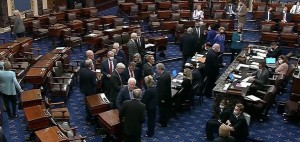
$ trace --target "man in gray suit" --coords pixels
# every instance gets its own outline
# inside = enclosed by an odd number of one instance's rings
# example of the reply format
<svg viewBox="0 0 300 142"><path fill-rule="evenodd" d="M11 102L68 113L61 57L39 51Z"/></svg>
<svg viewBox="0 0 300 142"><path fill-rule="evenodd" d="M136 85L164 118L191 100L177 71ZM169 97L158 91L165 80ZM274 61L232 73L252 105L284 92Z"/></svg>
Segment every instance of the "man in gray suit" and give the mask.
<svg viewBox="0 0 300 142"><path fill-rule="evenodd" d="M128 55L129 53L128 59L129 57L129 62L132 62L133 60L133 58L134 54L138 53L138 48L135 42L135 41L137 38L137 33L132 33L131 35L131 39L129 40L127 44L128 50Z"/></svg>
<svg viewBox="0 0 300 142"><path fill-rule="evenodd" d="M22 19L21 16L20 12L18 10L14 10L13 13L15 16L14 20L14 24L13 29L10 29L14 31L12 32L17 35L18 38L26 36L25 35L25 27Z"/></svg>
<svg viewBox="0 0 300 142"><path fill-rule="evenodd" d="M239 5L237 10L238 18L238 27L243 28L244 25L246 21L247 7L242 1L239 3Z"/></svg>
<svg viewBox="0 0 300 142"><path fill-rule="evenodd" d="M269 84L269 73L266 67L265 68L266 64L265 62L260 62L259 65L259 69L251 74L254 76L254 77L250 79L250 82L254 81L253 82L253 89L258 90L263 90L265 86Z"/></svg>

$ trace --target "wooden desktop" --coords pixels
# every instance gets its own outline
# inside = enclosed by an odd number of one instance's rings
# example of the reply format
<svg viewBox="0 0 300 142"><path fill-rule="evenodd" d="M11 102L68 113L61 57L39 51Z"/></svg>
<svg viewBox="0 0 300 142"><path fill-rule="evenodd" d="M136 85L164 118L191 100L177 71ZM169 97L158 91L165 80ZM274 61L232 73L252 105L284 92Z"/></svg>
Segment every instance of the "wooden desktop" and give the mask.
<svg viewBox="0 0 300 142"><path fill-rule="evenodd" d="M46 128L35 132L36 138L37 141L40 142L69 142L68 137L63 134L57 126L53 126L53 127Z"/></svg>
<svg viewBox="0 0 300 142"><path fill-rule="evenodd" d="M98 117L99 123L109 134L114 135L120 139L121 137L122 130L122 126L119 119L119 111L116 109L112 110L111 110L98 114Z"/></svg>
<svg viewBox="0 0 300 142"><path fill-rule="evenodd" d="M92 115L96 115L103 112L108 111L110 108L110 104L105 102L106 101L103 101L100 95L101 94L94 94L96 95L87 96L86 99L87 106L89 110Z"/></svg>
<svg viewBox="0 0 300 142"><path fill-rule="evenodd" d="M45 128L52 125L50 124L52 124L50 119L48 118L52 117L50 113L41 105L37 105L35 106L23 108L25 119L28 124L28 129L31 130L37 130Z"/></svg>
<svg viewBox="0 0 300 142"><path fill-rule="evenodd" d="M42 99L43 99L41 94L41 90L39 89L34 89L32 90L27 90L22 92L20 96L21 103L23 108L28 107L30 107L38 105L42 105Z"/></svg>

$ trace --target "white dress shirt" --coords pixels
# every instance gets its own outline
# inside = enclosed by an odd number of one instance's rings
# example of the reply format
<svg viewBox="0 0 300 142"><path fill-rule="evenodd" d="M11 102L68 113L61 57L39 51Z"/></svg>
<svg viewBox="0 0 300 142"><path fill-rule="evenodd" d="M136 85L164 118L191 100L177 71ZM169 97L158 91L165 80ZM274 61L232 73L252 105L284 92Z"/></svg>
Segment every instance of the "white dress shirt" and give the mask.
<svg viewBox="0 0 300 142"><path fill-rule="evenodd" d="M291 14L300 14L300 5L293 5L293 6L290 11Z"/></svg>
<svg viewBox="0 0 300 142"><path fill-rule="evenodd" d="M204 12L201 10L197 11L199 10L194 10L193 15L193 19L196 20L200 19L200 20L204 19Z"/></svg>

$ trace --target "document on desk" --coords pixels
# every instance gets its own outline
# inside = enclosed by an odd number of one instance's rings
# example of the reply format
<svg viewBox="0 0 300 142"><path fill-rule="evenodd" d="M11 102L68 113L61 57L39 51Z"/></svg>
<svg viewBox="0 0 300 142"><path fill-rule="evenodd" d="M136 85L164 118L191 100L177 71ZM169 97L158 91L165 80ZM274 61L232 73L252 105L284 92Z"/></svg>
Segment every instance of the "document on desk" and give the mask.
<svg viewBox="0 0 300 142"><path fill-rule="evenodd" d="M248 68L255 69L259 69L259 66L257 65L250 65L250 67Z"/></svg>
<svg viewBox="0 0 300 142"><path fill-rule="evenodd" d="M254 51L265 53L266 51L267 50L257 49L251 49Z"/></svg>
<svg viewBox="0 0 300 142"><path fill-rule="evenodd" d="M241 75L233 74L234 77L238 79L242 78L242 76Z"/></svg>
<svg viewBox="0 0 300 142"><path fill-rule="evenodd" d="M264 57L265 58L267 54L258 52L257 55L261 57Z"/></svg>
<svg viewBox="0 0 300 142"><path fill-rule="evenodd" d="M249 68L249 65L244 64L240 64L235 68L238 70L242 67Z"/></svg>
<svg viewBox="0 0 300 142"><path fill-rule="evenodd" d="M172 82L181 83L183 82L183 80L177 79L173 79Z"/></svg>
<svg viewBox="0 0 300 142"><path fill-rule="evenodd" d="M147 44L146 43L145 48L154 47L156 45L154 44Z"/></svg>
<svg viewBox="0 0 300 142"><path fill-rule="evenodd" d="M232 83L228 83L224 85L223 90L227 90L231 84Z"/></svg>
<svg viewBox="0 0 300 142"><path fill-rule="evenodd" d="M252 85L250 84L252 83L245 82L241 82L239 87L245 88Z"/></svg>
<svg viewBox="0 0 300 142"><path fill-rule="evenodd" d="M56 49L61 50L65 49L65 47L56 47Z"/></svg>
<svg viewBox="0 0 300 142"><path fill-rule="evenodd" d="M245 97L246 99L254 101L258 101L261 100L261 99L253 95L249 95Z"/></svg>
<svg viewBox="0 0 300 142"><path fill-rule="evenodd" d="M242 80L242 82L248 82L250 78L254 78L254 76L250 76Z"/></svg>
<svg viewBox="0 0 300 142"><path fill-rule="evenodd" d="M252 56L253 59L264 59L264 57L258 56Z"/></svg>
<svg viewBox="0 0 300 142"><path fill-rule="evenodd" d="M108 99L107 98L104 93L101 93L100 96L103 101L107 103L110 103Z"/></svg>
<svg viewBox="0 0 300 142"><path fill-rule="evenodd" d="M116 29L107 29L104 31L109 32L114 31Z"/></svg>
<svg viewBox="0 0 300 142"><path fill-rule="evenodd" d="M259 65L259 63L257 62L253 62L250 64L255 65Z"/></svg>

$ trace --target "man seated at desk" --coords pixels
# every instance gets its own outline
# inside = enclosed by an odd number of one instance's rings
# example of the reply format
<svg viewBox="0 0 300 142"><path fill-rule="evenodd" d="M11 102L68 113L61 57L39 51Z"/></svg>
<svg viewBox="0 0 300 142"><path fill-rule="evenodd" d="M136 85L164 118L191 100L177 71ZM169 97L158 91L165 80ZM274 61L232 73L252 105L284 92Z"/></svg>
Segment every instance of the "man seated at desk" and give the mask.
<svg viewBox="0 0 300 142"><path fill-rule="evenodd" d="M289 12L287 11L288 9L289 8L285 7L284 6L283 11L281 15L282 19L281 17L281 22L284 23L290 22L291 20L291 16Z"/></svg>
<svg viewBox="0 0 300 142"><path fill-rule="evenodd" d="M255 77L249 79L250 82L253 82L253 86L251 87L252 91L256 92L256 90L263 90L265 85L268 85L269 83L269 72L266 67L266 63L264 62L260 62L259 65L259 69L256 71L250 74L251 75Z"/></svg>
<svg viewBox="0 0 300 142"><path fill-rule="evenodd" d="M269 7L267 12L265 12L264 16L264 20L268 22L272 21L273 19L273 12L271 11L273 11L272 7Z"/></svg>
<svg viewBox="0 0 300 142"><path fill-rule="evenodd" d="M278 46L276 42L272 42L271 45L271 49L270 49L267 51L267 55L265 56L275 58L277 59L281 54L282 56L282 49Z"/></svg>

